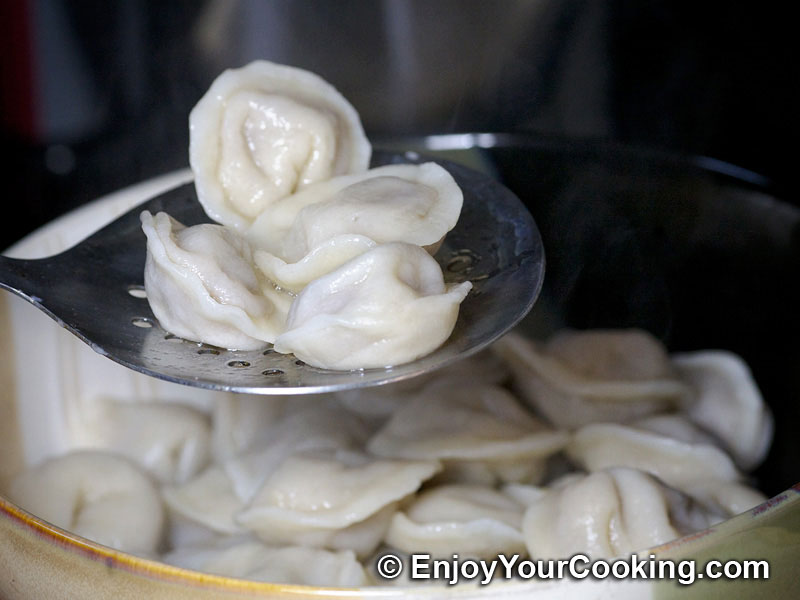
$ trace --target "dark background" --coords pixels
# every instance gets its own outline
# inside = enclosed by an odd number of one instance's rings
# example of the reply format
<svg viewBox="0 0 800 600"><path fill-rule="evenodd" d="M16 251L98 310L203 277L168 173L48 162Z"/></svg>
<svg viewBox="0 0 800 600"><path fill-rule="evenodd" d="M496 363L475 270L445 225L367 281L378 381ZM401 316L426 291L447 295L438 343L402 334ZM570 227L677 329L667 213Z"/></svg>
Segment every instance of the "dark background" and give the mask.
<svg viewBox="0 0 800 600"><path fill-rule="evenodd" d="M105 193L187 165L188 112L221 70L261 57L313 70L335 84L360 112L368 133L375 141L416 134L473 131L528 132L546 138L604 140L714 157L765 175L787 196L793 196L794 145L798 132L797 66L792 21L767 3L695 3L668 1L510 0L284 0L128 1L3 0L0 18L3 172L5 206L16 208L16 217L3 219L0 247L4 247L54 216Z"/></svg>

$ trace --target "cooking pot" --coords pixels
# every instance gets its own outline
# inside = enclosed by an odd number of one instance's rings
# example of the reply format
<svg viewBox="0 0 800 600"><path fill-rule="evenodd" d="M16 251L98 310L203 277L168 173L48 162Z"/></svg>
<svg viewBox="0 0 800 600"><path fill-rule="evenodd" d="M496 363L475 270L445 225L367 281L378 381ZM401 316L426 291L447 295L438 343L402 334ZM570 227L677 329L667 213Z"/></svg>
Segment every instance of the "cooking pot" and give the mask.
<svg viewBox="0 0 800 600"><path fill-rule="evenodd" d="M704 595L713 585L723 585L727 596L744 598L768 592L779 597L797 597L800 587L795 571L800 551L800 485L796 464L800 443L793 433L800 420L797 398L800 391L800 313L800 209L776 194L764 177L705 157L678 157L646 149L592 142L497 134L459 134L377 142L389 149L404 148L458 160L495 175L519 195L534 215L546 245L547 271L542 297L520 328L531 336L545 336L561 327L641 327L659 337L671 351L717 348L735 351L747 361L775 417L775 437L769 456L755 474L755 484L772 498L767 503L705 531L652 550L663 558L758 558L770 561L770 581L698 582L686 589L671 581L610 581L507 582L480 588L468 586L413 589L417 597L607 597L667 597L688 592ZM24 302L5 294L0 297L0 322L8 358L0 367L0 491L22 467L66 450L72 442L64 433L65 423L82 409L81 399L113 389L116 394L144 399L164 394L194 402L214 402L185 389L135 374L94 353ZM402 589L343 590L255 583L191 572L108 549L46 523L0 496L0 594L4 598L66 598L404 597ZM87 205L36 231L9 251L16 256L36 257L61 250L147 196L191 177L185 170L130 188Z"/></svg>

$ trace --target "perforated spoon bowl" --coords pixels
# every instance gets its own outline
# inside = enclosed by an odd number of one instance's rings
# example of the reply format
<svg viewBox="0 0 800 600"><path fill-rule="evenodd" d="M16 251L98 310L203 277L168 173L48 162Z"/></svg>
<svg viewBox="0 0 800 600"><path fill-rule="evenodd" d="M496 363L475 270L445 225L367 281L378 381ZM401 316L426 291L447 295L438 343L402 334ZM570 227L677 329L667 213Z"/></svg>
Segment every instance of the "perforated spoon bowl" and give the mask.
<svg viewBox="0 0 800 600"><path fill-rule="evenodd" d="M531 309L541 289L544 273L544 256L541 238L530 213L512 192L488 176L458 164L436 160L449 170L465 193L461 217L435 256L449 282L470 280L474 287L462 304L456 327L447 342L438 350L414 362L383 369L337 371L314 368L289 355L271 351L231 351L177 338L161 328L149 308L142 283L147 248L139 217L141 210L164 211L188 226L209 221L195 196L193 184L184 184L159 195L138 206L67 251L45 259L23 260L0 256L0 285L35 305L98 352L127 367L161 379L197 387L254 394L293 394L316 393L378 385L423 374L481 350L515 325ZM373 166L394 163L419 163L430 159L411 153L374 152Z"/></svg>

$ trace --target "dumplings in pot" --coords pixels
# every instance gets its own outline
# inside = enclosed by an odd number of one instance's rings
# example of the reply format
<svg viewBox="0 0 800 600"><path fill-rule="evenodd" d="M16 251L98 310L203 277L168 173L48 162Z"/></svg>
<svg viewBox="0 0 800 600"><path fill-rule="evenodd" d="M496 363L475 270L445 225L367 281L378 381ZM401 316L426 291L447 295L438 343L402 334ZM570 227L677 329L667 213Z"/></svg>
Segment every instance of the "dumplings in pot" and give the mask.
<svg viewBox="0 0 800 600"><path fill-rule="evenodd" d="M528 551L533 558L565 558L583 552L594 559L628 555L679 537L680 533L671 520L669 505L662 486L652 477L638 470L625 468L612 468L585 475L570 475L559 484L554 484L525 511L522 528Z"/></svg>
<svg viewBox="0 0 800 600"><path fill-rule="evenodd" d="M689 384L694 392L691 399L686 402L686 413L692 420L721 439L740 467L744 469L754 469L765 457L772 439L773 423L771 412L765 403L748 367L738 355L724 351L700 351L680 354L673 356L673 363L680 377Z"/></svg>
<svg viewBox="0 0 800 600"><path fill-rule="evenodd" d="M189 156L199 200L210 217L221 224L243 230L272 203L311 184L340 174L361 172L367 169L371 154L371 146L364 133L358 114L349 102L331 85L315 74L300 69L260 60L241 68L227 70L217 78L191 112Z"/></svg>
<svg viewBox="0 0 800 600"><path fill-rule="evenodd" d="M296 455L286 460L266 481L247 508L237 516L237 521L246 528L254 531L267 543L306 545L339 549L344 540L362 556L374 550L382 538L396 503L414 492L441 467L437 461L421 461L377 459L358 453L340 451L332 455Z"/></svg>
<svg viewBox="0 0 800 600"><path fill-rule="evenodd" d="M209 573L258 581L302 585L348 587L368 585L367 573L351 551L334 552L320 549L294 546L276 547L268 546L257 540L233 538L228 540L179 548L164 555L164 561L175 566Z"/></svg>
<svg viewBox="0 0 800 600"><path fill-rule="evenodd" d="M520 406L514 396L502 387L488 384L474 385L467 383L459 385L450 381L451 385L429 386L421 393L397 410L386 424L368 443L368 449L376 455L414 459L435 458L445 462L445 479L454 480L498 479L515 481L534 478L541 473L545 460L563 448L568 440L567 432L552 430ZM485 471L488 477L482 477L476 470Z"/></svg>
<svg viewBox="0 0 800 600"><path fill-rule="evenodd" d="M542 345L513 332L497 342L492 348L508 362L514 374L514 387L531 406L556 426L573 429L592 422L625 422L674 407L690 390L675 374L665 349L651 334L638 330L606 330L576 331L566 330L557 334Z"/></svg>
<svg viewBox="0 0 800 600"><path fill-rule="evenodd" d="M521 531L523 507L511 497L489 487L474 485L443 485L422 492L404 510L395 514L386 535L386 544L407 552L425 552L437 557L447 557L455 553L467 557L491 558L503 553L508 555L524 552L525 548Z"/></svg>
<svg viewBox="0 0 800 600"><path fill-rule="evenodd" d="M164 512L157 487L142 470L126 458L106 452L85 450L72 452L46 461L24 472L13 481L9 493L11 500L43 519L57 526L104 545L130 553L150 556L156 552L163 536Z"/></svg>

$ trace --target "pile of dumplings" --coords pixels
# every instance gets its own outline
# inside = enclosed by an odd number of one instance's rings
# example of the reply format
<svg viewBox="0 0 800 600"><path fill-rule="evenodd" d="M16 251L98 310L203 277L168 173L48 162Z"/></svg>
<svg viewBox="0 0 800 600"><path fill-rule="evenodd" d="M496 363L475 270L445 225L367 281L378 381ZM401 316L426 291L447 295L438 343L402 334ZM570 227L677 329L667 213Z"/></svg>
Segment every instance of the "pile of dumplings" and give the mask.
<svg viewBox="0 0 800 600"><path fill-rule="evenodd" d="M355 109L334 87L313 73L263 60L221 74L190 113L190 158L198 199L214 223L185 227L165 213L142 212L142 227L147 237L146 294L154 314L165 331L186 339L234 350L257 350L272 344L276 352L291 353L314 367L342 370L386 367L409 362L434 351L450 336L471 283L446 284L440 266L432 256L459 219L464 194L448 171L435 163L391 165L369 169L372 150Z"/></svg>
<svg viewBox="0 0 800 600"><path fill-rule="evenodd" d="M48 460L17 476L9 491L10 499L45 520L111 547L185 568L251 580L325 586L405 585L409 580L382 581L375 572L376 558L389 549L398 554L423 552L438 557L491 558L499 554L555 559L582 553L597 558L629 555L712 525L761 503L766 498L749 485L747 473L763 461L772 437L772 419L746 364L736 355L719 350L669 354L657 339L641 330L564 330L541 342L512 331L481 354L422 377L385 386L315 396L263 397L217 393L206 409L158 399L147 402L106 401L95 443Z"/></svg>

